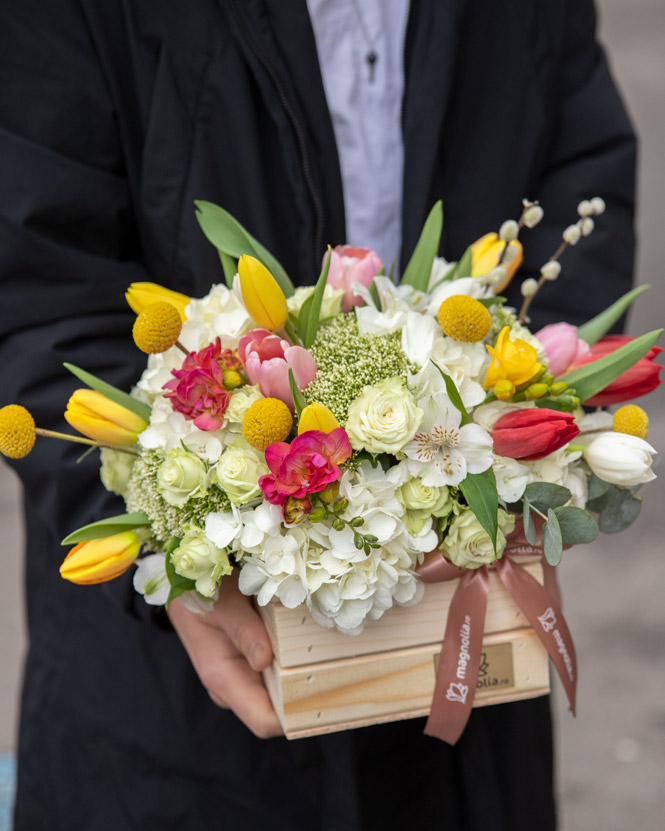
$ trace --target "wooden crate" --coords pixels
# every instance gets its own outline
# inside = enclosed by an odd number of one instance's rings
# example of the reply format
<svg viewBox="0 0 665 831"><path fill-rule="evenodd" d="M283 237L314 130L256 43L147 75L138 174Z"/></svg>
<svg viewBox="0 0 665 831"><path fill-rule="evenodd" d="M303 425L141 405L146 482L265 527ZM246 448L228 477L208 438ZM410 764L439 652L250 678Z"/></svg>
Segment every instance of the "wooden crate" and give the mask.
<svg viewBox="0 0 665 831"><path fill-rule="evenodd" d="M417 606L393 608L378 621L370 621L361 635L353 637L320 627L304 609L288 610L276 602L260 610L272 643L276 659L264 675L264 680L288 738L297 738L384 722L428 715L448 609L458 581L426 585L423 599ZM549 692L548 656L543 646L495 573L491 572L482 659L474 707L539 696ZM519 560L542 583L542 566L537 558Z"/></svg>

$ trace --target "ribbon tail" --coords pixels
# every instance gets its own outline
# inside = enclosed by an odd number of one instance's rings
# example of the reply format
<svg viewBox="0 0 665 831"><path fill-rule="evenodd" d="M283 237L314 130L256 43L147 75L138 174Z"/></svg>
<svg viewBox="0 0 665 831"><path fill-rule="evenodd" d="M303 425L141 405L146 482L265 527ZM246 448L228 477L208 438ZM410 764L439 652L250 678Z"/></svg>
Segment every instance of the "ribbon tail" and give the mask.
<svg viewBox="0 0 665 831"><path fill-rule="evenodd" d="M452 745L458 741L467 723L474 699L481 656L489 583L486 567L466 573L461 580L451 602L437 670L435 687L430 714L424 730L425 734L436 737Z"/></svg>
<svg viewBox="0 0 665 831"><path fill-rule="evenodd" d="M576 708L577 662L573 640L559 604L553 595L522 567L505 556L496 565L497 572L504 585L531 624L547 651L563 684L573 716Z"/></svg>

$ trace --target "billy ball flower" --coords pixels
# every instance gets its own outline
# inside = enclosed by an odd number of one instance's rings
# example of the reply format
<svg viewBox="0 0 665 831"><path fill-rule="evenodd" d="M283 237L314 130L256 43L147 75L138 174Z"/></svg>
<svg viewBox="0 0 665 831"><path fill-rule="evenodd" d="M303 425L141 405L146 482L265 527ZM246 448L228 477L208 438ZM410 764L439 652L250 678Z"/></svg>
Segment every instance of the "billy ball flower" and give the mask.
<svg viewBox="0 0 665 831"><path fill-rule="evenodd" d="M177 309L183 324L187 319L185 310L191 301L190 297L152 282L137 282L130 285L125 295L128 305L138 315L148 306L157 302L167 302Z"/></svg>
<svg viewBox="0 0 665 831"><path fill-rule="evenodd" d="M288 437L292 427L293 419L289 408L281 399L271 398L264 398L256 401L249 407L243 421L243 434L248 443L257 450L264 451L273 443L282 442Z"/></svg>
<svg viewBox="0 0 665 831"><path fill-rule="evenodd" d="M477 300L465 295L453 295L442 302L437 314L437 319L445 335L459 341L468 342L477 342L485 338L491 328L492 322L489 310Z"/></svg>
<svg viewBox="0 0 665 831"><path fill-rule="evenodd" d="M0 409L0 453L9 458L19 459L28 455L34 446L36 435L34 419L27 409L19 405L11 404Z"/></svg>
<svg viewBox="0 0 665 831"><path fill-rule="evenodd" d="M644 440L647 440L649 429L649 419L647 413L640 407L632 404L621 407L614 413L613 420L613 430L616 432L636 436Z"/></svg>
<svg viewBox="0 0 665 831"><path fill-rule="evenodd" d="M148 354L153 354L165 352L177 343L182 327L182 320L178 309L170 303L163 301L158 301L147 306L139 313L133 327L133 338L139 349Z"/></svg>

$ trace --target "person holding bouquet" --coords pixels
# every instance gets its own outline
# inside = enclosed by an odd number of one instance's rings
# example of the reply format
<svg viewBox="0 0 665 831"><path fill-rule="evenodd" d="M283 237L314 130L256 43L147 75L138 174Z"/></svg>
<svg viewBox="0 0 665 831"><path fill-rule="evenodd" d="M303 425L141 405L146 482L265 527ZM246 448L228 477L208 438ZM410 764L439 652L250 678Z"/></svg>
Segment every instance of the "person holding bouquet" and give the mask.
<svg viewBox="0 0 665 831"><path fill-rule="evenodd" d="M130 283L156 282L188 297L200 297L222 278L218 255L201 234L192 209L195 198L221 203L281 261L297 285L313 282L327 241L370 245L386 263L397 253L397 272L409 260L430 205L442 198L445 216L442 255L455 260L469 243L519 210L523 196L540 200L548 209L538 234L525 241L523 274L536 274L570 219L570 208L592 193L607 203L606 222L583 249L572 248L556 290L531 308L533 323L583 322L629 288L632 272L635 138L596 39L592 0L493 3L488 0L392 0L386 3L289 0L83 3L72 0L6 0L0 12L0 232L2 404L15 401L28 407L42 427L63 429L61 406L72 390L63 362L84 366L120 388L130 388L144 361L128 337L133 319L122 297ZM226 580L213 613L198 617L175 600L167 617L142 603L126 579L81 590L59 579L60 541L71 528L121 509L97 483L97 464L63 442L40 443L28 458L15 464L25 486L26 572L30 643L22 700L16 823L18 831L64 828L98 831L138 828L308 829L362 831L412 824L428 829L554 829L551 730L547 698L475 711L455 748L422 735L422 722L408 722L286 743L259 676L272 658L268 638L252 605Z"/></svg>

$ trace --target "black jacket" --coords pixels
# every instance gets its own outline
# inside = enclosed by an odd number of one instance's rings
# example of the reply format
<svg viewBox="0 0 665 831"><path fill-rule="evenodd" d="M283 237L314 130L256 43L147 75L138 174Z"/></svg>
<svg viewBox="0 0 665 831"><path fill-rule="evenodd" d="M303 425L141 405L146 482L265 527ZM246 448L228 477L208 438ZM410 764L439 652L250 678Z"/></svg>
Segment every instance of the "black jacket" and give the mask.
<svg viewBox="0 0 665 831"><path fill-rule="evenodd" d="M150 279L197 297L222 278L218 258L194 221L193 199L212 200L230 210L280 259L296 283L312 283L325 243L344 242L344 213L338 159L304 0L4 0L0 8L0 402L28 405L40 426L64 430L62 411L75 382L61 367L68 360L127 388L140 374L145 358L132 346L124 290L133 281ZM64 553L58 542L73 527L122 509L99 486L96 459L76 465L77 451L64 443L39 440L35 452L15 466L25 483L27 604L30 644L22 703L17 828L21 831L158 829L392 829L407 823L426 829L545 830L553 827L550 733L546 700L477 710L456 749L420 736L421 723L407 723L292 743L255 740L231 714L218 710L206 697L175 635L125 613L140 608L126 595L118 605L99 587L78 588L61 581L57 570ZM533 322L583 321L628 288L631 279L635 139L595 38L592 0L412 0L405 48L403 257L409 257L427 212L437 198L444 199L444 256L458 257L470 241L519 213L523 196L542 200L546 221L525 238L525 273L534 272L555 248L580 199L600 194L609 206L593 236L565 254L563 276L539 296Z"/></svg>

